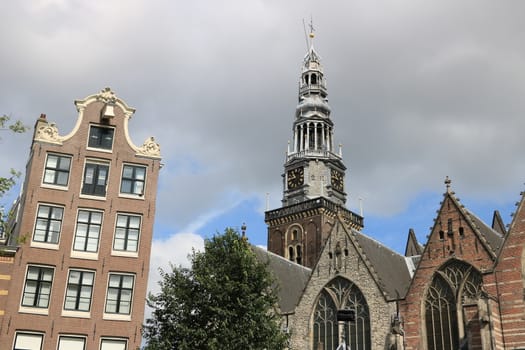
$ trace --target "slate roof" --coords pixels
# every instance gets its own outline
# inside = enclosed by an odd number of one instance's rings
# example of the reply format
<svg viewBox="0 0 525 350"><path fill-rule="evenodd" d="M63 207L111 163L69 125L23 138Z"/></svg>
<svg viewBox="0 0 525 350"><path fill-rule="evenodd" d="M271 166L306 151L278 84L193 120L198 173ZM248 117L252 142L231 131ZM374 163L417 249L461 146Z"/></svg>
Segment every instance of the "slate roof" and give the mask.
<svg viewBox="0 0 525 350"><path fill-rule="evenodd" d="M380 286L386 294L388 300L395 300L404 297L410 284L411 276L405 257L401 255L368 236L358 232L356 234L357 240L363 251L375 270L378 277Z"/></svg>
<svg viewBox="0 0 525 350"><path fill-rule="evenodd" d="M478 229L480 234L484 237L490 247L493 251L496 256L503 244L504 238L502 235L490 227L470 211L465 209L466 213L469 215L477 229Z"/></svg>
<svg viewBox="0 0 525 350"><path fill-rule="evenodd" d="M269 269L273 274L278 285L278 293L280 311L284 314L293 312L301 296L311 274L311 269L305 267L301 265L292 262L278 255L256 246L253 246L253 250L258 260L269 265Z"/></svg>

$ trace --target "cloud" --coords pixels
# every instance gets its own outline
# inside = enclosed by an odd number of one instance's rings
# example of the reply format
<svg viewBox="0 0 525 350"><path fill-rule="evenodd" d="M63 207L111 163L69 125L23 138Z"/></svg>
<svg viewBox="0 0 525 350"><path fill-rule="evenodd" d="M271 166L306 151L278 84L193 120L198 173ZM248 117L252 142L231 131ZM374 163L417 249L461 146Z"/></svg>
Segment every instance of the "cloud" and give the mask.
<svg viewBox="0 0 525 350"><path fill-rule="evenodd" d="M449 175L460 196L503 202L514 202L522 184L525 165L521 152L525 144L520 132L525 126L523 97L525 93L525 34L522 21L525 2L497 3L486 1L402 1L395 4L388 1L321 2L315 1L127 1L125 6L116 2L49 1L0 3L3 19L0 25L1 61L0 110L31 125L42 112L56 122L62 135L69 133L78 115L72 102L109 86L137 111L130 123L130 135L136 144L153 135L161 145L164 167L160 174L156 221L162 237L199 228L248 198L259 197L262 204L269 192L271 209L280 205L284 157L287 141L291 138L301 60L306 50L301 19L312 16L316 30L315 47L322 57L335 129L335 141L343 144L344 161L348 168L346 183L350 209L358 207L357 198L363 196L365 212L376 217L397 215L423 192L442 192L444 176ZM31 135L1 136L0 146L10 152L0 152L0 165L24 170Z"/></svg>
<svg viewBox="0 0 525 350"><path fill-rule="evenodd" d="M200 235L193 233L181 233L173 234L164 239L154 239L152 245L152 251L150 263L150 270L148 286L149 286L149 291L155 294L160 291L158 283L161 279L159 271L160 269L166 272L172 271L170 266L178 266L189 267L191 266L189 257L193 250L201 252L204 248L204 240Z"/></svg>

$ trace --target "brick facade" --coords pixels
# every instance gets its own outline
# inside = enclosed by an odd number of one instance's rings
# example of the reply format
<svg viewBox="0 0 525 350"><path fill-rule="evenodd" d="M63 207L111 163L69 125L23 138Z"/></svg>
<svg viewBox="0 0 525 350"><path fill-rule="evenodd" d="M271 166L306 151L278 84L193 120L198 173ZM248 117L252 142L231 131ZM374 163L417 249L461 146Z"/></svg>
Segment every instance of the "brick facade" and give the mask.
<svg viewBox="0 0 525 350"><path fill-rule="evenodd" d="M16 221L8 243L16 246L4 315L0 317L0 343L12 348L16 341L23 342L35 335L41 337L42 349L56 349L60 341L83 341L86 349L102 349L102 342L121 341L128 349L134 349L140 346L145 303L160 157L158 146L151 138L141 147L134 146L128 135L128 120L134 112L125 102L115 96L111 90L106 89L75 103L79 112L77 123L70 135L60 136L56 127L43 115L37 120ZM48 302L37 298L50 298ZM0 294L0 309L3 298Z"/></svg>

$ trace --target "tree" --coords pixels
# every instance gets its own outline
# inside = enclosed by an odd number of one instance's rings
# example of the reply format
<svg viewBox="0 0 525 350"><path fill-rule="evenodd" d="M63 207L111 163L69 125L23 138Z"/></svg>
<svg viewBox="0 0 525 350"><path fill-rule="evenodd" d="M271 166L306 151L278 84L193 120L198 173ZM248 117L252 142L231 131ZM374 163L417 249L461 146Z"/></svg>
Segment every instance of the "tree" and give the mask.
<svg viewBox="0 0 525 350"><path fill-rule="evenodd" d="M23 133L29 128L20 121L15 121L14 123L10 123L10 116L4 115L0 117L0 130L4 131L9 130L15 133ZM10 176L6 177L0 177L0 199L16 184L16 179L20 177L21 173L10 168ZM4 209L3 205L0 205L0 237L5 229L5 225L6 217L5 219Z"/></svg>
<svg viewBox="0 0 525 350"><path fill-rule="evenodd" d="M266 265L258 261L248 242L232 229L226 229L223 235L218 234L205 241L204 253L193 251L190 256L191 268L176 267L171 266L172 271L168 273L161 270L162 279L159 283L161 290L156 296L150 293L147 300L148 305L153 309L152 317L146 320L143 331L147 344L146 349L151 350L230 349L274 350L286 348L287 337L280 329L280 317L276 311L277 297L272 287L274 280Z"/></svg>

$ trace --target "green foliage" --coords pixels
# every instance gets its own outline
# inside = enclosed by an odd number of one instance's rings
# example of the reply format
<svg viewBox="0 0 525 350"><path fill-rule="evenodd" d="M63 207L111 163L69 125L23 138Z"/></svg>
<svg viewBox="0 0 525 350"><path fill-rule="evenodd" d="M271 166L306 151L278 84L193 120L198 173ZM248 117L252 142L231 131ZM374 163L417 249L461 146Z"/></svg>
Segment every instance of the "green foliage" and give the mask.
<svg viewBox="0 0 525 350"><path fill-rule="evenodd" d="M22 123L22 122L18 120L13 123L9 123L9 122L11 118L7 115L2 115L4 116L0 116L0 130L3 130L8 129L16 133L22 133L28 130L29 128Z"/></svg>
<svg viewBox="0 0 525 350"><path fill-rule="evenodd" d="M168 273L161 270L162 279L159 283L161 290L157 295L149 294L147 301L149 306L153 308L152 317L146 320L143 331L144 336L148 343L146 350L188 350L198 349L221 350L225 349L278 350L286 347L287 337L279 328L280 317L276 311L277 297L272 287L273 279L265 264L258 261L248 242L232 229L226 229L224 233L206 240L204 252L193 251L190 257L192 269L171 266L172 271Z"/></svg>
<svg viewBox="0 0 525 350"><path fill-rule="evenodd" d="M16 179L20 177L21 173L10 168L10 176L6 177L0 177L0 199L16 184ZM0 117L0 130L9 130L15 133L22 133L28 130L27 126L23 125L21 121L15 121L14 123L10 123L10 116L4 115ZM3 205L0 205L0 233L6 231L6 217Z"/></svg>

